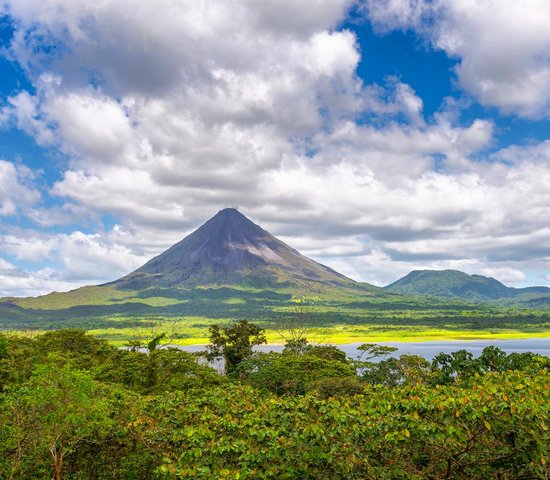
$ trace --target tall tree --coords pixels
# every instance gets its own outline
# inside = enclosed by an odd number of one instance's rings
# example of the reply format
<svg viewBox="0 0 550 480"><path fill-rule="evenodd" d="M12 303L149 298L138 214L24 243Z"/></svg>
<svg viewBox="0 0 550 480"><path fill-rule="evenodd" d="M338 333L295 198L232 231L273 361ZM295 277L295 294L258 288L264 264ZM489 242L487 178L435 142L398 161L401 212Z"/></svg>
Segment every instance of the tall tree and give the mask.
<svg viewBox="0 0 550 480"><path fill-rule="evenodd" d="M245 320L242 320L231 326L219 328L218 324L210 327L210 343L207 347L207 357L210 361L223 358L225 362L225 370L228 375L234 373L237 366L244 360L248 358L252 355L253 347L267 342L263 329Z"/></svg>

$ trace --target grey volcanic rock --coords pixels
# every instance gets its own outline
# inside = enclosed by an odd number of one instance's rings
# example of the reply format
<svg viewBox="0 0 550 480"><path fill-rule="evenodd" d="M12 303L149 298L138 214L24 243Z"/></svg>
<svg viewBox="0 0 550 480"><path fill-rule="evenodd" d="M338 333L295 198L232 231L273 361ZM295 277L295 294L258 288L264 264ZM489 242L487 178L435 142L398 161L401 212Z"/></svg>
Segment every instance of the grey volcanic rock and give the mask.
<svg viewBox="0 0 550 480"><path fill-rule="evenodd" d="M310 287L315 284L338 287L364 288L370 286L358 283L302 255L251 221L235 209L227 208L219 212L207 222L187 237L130 274L112 283L119 288L140 289L151 287L164 287L222 285L244 285L261 288L277 286Z"/></svg>

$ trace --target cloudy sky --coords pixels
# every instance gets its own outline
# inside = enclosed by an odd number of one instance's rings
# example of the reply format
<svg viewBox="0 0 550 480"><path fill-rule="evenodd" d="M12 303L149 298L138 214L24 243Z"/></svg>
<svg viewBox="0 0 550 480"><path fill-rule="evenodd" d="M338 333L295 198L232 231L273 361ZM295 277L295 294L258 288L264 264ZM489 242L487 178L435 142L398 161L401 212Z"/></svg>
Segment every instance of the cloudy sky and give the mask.
<svg viewBox="0 0 550 480"><path fill-rule="evenodd" d="M550 4L545 0L140 0L0 0L0 295L33 295L111 280L126 274L189 233L223 207L235 207L295 248L357 280L384 285L417 268L450 268L493 276L509 285L550 284Z"/></svg>

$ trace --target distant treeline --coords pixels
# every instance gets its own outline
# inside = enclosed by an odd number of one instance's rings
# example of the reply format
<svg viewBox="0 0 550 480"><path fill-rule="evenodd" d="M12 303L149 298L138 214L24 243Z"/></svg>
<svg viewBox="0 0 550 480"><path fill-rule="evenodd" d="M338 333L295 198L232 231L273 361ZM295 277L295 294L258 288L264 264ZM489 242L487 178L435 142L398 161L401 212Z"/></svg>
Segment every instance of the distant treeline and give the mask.
<svg viewBox="0 0 550 480"><path fill-rule="evenodd" d="M147 340L130 342L121 350L80 330L59 330L32 337L0 335L0 478L13 480L152 479L478 479L547 479L550 475L550 358L528 353L507 355L496 347L487 347L477 359L465 350L436 356L432 362L412 354L390 359L391 348L372 344L362 345L360 360L350 360L336 346L310 345L304 335L289 335L283 353L253 353L253 346L265 342L264 330L244 320L228 327L210 327L210 344L204 353L192 354L162 344L168 341L162 333ZM226 373L220 376L207 362L217 358L225 359Z"/></svg>

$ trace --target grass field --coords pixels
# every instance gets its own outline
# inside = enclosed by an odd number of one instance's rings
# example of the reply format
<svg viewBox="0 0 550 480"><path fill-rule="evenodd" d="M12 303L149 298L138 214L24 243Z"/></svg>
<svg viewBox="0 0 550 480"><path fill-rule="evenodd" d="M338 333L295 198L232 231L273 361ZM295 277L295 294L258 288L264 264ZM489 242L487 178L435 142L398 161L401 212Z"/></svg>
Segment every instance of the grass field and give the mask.
<svg viewBox="0 0 550 480"><path fill-rule="evenodd" d="M544 338L550 338L550 325L528 326L517 328L496 328L484 329L444 328L410 325L404 325L397 328L389 326L349 325L342 324L324 327L311 327L307 333L308 339L314 343L344 344L349 343L406 342L438 340L474 340ZM114 327L88 330L91 334L108 340L115 345L121 346L131 340L147 340L162 332L166 332L171 344L188 345L208 344L208 326L216 324L230 324L234 319L210 319L202 317L193 318L144 320L142 326L125 327L125 319L118 319L121 324L119 328ZM285 343L281 333L263 322L255 322L266 328L268 343L273 344ZM37 334L44 330L11 330L8 332L30 335Z"/></svg>
<svg viewBox="0 0 550 480"><path fill-rule="evenodd" d="M21 299L3 299L0 303L0 330L6 332L38 332L61 328L83 328L118 345L137 338L146 339L165 331L173 343L189 345L208 343L208 328L214 324L228 324L240 319L246 319L266 328L269 343L280 343L284 340L278 332L293 322L300 322L308 327L309 340L319 343L337 343L441 340L500 339L550 337L550 311L498 305L476 304L364 292L344 292L328 290L307 298L283 289L277 291L230 287L183 289L150 289L139 292L106 287L85 287L69 293L53 293L42 297Z"/></svg>

